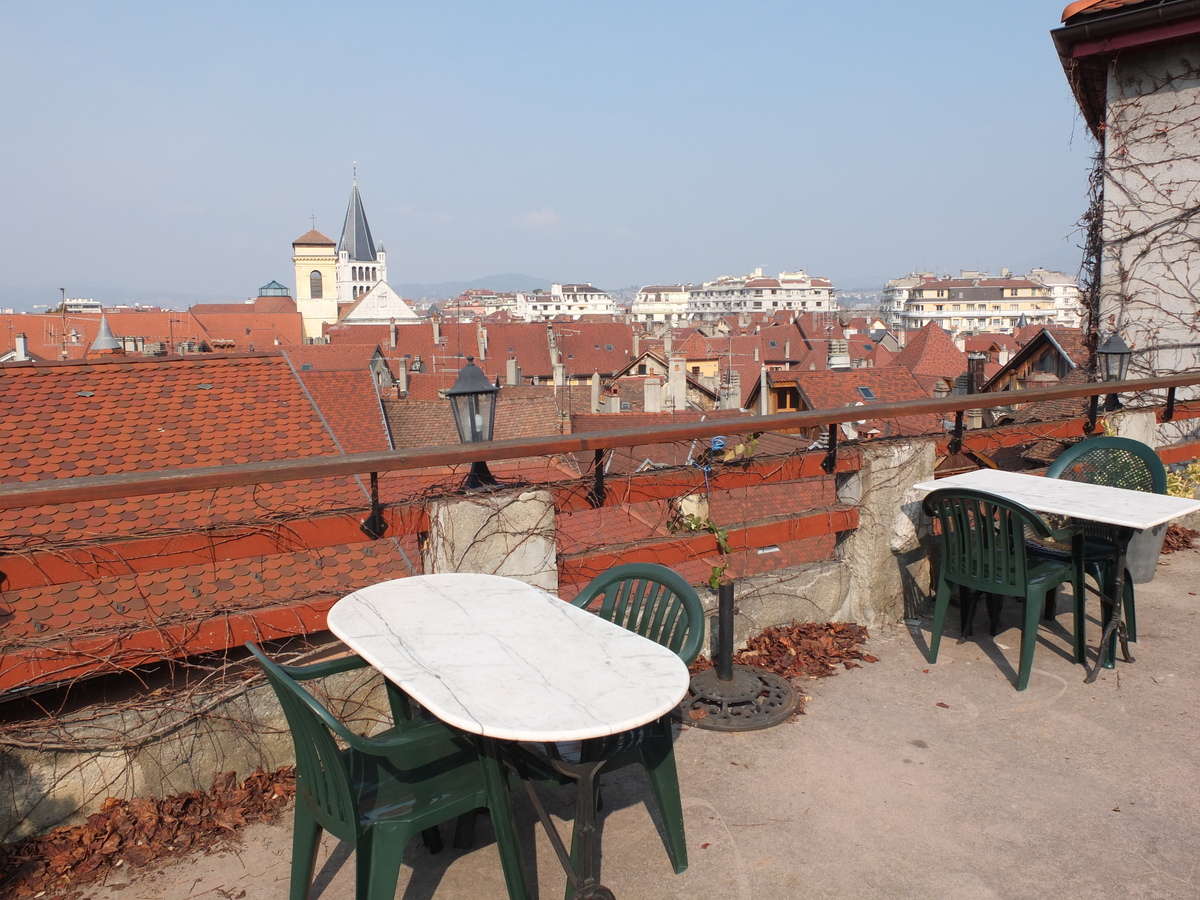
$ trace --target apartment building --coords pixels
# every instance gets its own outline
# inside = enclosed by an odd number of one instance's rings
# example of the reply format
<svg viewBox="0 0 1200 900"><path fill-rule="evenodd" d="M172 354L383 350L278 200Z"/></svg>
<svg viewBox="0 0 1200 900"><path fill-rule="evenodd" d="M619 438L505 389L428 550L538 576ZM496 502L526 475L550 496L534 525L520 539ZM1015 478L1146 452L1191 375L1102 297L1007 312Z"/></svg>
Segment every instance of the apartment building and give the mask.
<svg viewBox="0 0 1200 900"><path fill-rule="evenodd" d="M802 270L780 273L777 278L765 277L760 267L752 273L738 277L725 276L690 289L686 308L688 316L708 319L745 312L802 311L825 312L838 310L834 287L828 279L809 276Z"/></svg>
<svg viewBox="0 0 1200 900"><path fill-rule="evenodd" d="M1078 327L1082 314L1081 297L1078 285L1070 275L1038 268L1025 275L1014 275L1005 268L999 277L990 277L987 272L962 271L958 277L936 276L931 273L914 273L888 282L884 289L880 312L889 328L917 330L933 322L954 336L989 332L1008 333L1023 325Z"/></svg>
<svg viewBox="0 0 1200 900"><path fill-rule="evenodd" d="M584 315L609 315L616 312L616 306L611 296L603 290L594 288L591 283L573 284L553 283L550 293L537 292L516 294L515 315L527 321L541 321L560 316L578 317Z"/></svg>

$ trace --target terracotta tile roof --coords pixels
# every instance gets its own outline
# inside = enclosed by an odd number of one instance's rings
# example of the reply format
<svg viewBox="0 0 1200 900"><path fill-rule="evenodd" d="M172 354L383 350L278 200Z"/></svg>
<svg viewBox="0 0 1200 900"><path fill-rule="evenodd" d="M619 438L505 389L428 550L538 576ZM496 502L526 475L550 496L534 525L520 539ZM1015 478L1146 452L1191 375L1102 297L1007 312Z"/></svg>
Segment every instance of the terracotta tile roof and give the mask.
<svg viewBox="0 0 1200 900"><path fill-rule="evenodd" d="M456 445L460 443L449 401L442 399L414 399L412 395L405 399L384 398L384 406L395 449L433 446ZM560 434L558 409L553 386L504 386L501 390L496 408L494 439L500 440Z"/></svg>
<svg viewBox="0 0 1200 900"><path fill-rule="evenodd" d="M914 333L910 333L908 343L894 358L892 365L905 368L915 375L954 379L968 368L965 354L956 347L947 332L936 324L931 323Z"/></svg>
<svg viewBox="0 0 1200 900"><path fill-rule="evenodd" d="M510 324L487 324L486 329L488 359L502 370L506 369L508 359L516 358L524 377L551 378L553 371L550 355L548 333L545 325L537 323L514 323ZM498 374L504 375L504 370Z"/></svg>
<svg viewBox="0 0 1200 900"><path fill-rule="evenodd" d="M347 454L392 450L383 411L372 374L368 370L364 370L301 371L297 373L335 438L340 451Z"/></svg>
<svg viewBox="0 0 1200 900"><path fill-rule="evenodd" d="M82 363L0 364L0 422L9 438L0 442L0 482L37 480L67 475L108 474L176 467L195 467L334 453L330 437L283 359L277 353L236 357L112 358Z"/></svg>
<svg viewBox="0 0 1200 900"><path fill-rule="evenodd" d="M334 241L315 229L312 229L300 237L293 241L293 245L323 246L328 245L337 246Z"/></svg>
<svg viewBox="0 0 1200 900"><path fill-rule="evenodd" d="M210 314L244 314L248 313L263 314L285 314L297 312L295 300L289 296L260 296L243 303L205 303L195 304L187 311L198 317Z"/></svg>
<svg viewBox="0 0 1200 900"><path fill-rule="evenodd" d="M203 330L206 338L214 349L243 351L248 350L268 350L275 346L303 344L302 317L298 312L278 313L246 312L230 313L214 313L205 311L193 313L195 319ZM109 323L115 334L119 333L110 317Z"/></svg>
<svg viewBox="0 0 1200 900"><path fill-rule="evenodd" d="M799 391L804 408L813 409L830 409L877 402L881 403L925 399L930 395L916 378L904 368L894 366L886 368L865 368L849 371L783 372L771 373L772 384L794 383ZM860 433L875 427L885 436L937 433L942 430L940 417L935 415L906 417L899 419L870 420L861 428ZM860 387L868 389L875 399L871 400L860 391Z"/></svg>
<svg viewBox="0 0 1200 900"><path fill-rule="evenodd" d="M670 535L668 524L671 517L671 505L666 501L653 501L590 509L585 509L558 515L556 519L556 534L560 553L571 554L602 546L628 544L654 537L663 538Z"/></svg>
<svg viewBox="0 0 1200 900"><path fill-rule="evenodd" d="M283 355L289 360L296 371L302 373L309 371L352 371L365 372L369 371L369 365L379 348L377 344L340 344L300 344L282 349Z"/></svg>
<svg viewBox="0 0 1200 900"><path fill-rule="evenodd" d="M561 361L565 366L569 377L585 377L597 372L603 376L609 376L623 369L632 357L632 325L610 322L580 321L553 325Z"/></svg>
<svg viewBox="0 0 1200 900"><path fill-rule="evenodd" d="M1121 9L1125 7L1149 4L1159 0L1077 0L1065 7L1062 14L1061 21L1065 23L1072 18L1078 15L1089 15Z"/></svg>
<svg viewBox="0 0 1200 900"><path fill-rule="evenodd" d="M390 542L380 541L209 563L0 592L0 606L7 611L0 640L0 655L8 655L24 647L49 645L67 636L74 639L131 627L158 627L174 622L194 622L227 613L316 599L334 600L362 586L408 575L409 570Z"/></svg>

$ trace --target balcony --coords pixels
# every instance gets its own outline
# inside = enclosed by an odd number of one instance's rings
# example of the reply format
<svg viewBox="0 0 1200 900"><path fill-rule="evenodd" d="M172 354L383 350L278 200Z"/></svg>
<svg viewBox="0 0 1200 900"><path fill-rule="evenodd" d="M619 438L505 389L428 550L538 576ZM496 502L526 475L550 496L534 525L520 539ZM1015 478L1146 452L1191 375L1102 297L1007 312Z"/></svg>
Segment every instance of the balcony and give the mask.
<svg viewBox="0 0 1200 900"><path fill-rule="evenodd" d="M763 871L774 872L797 846L825 847L825 860L838 860L833 835L849 839L855 828L832 817L817 836L800 801L849 778L878 767L869 794L881 799L883 782L917 772L938 743L961 748L960 796L1020 794L1019 772L1004 769L998 733L1023 741L1022 702L1042 710L1034 695L1016 695L993 660L973 658L1006 652L969 643L953 649L953 665L923 666L923 634L900 623L920 618L928 588L927 550L909 486L936 474L998 461L1014 468L1021 450L1082 435L1088 416L892 440L846 441L842 423L936 415L950 426L965 410L1009 404L1010 396L970 396L465 446L13 483L0 487L4 539L0 682L11 807L0 811L10 837L91 812L106 795L143 796L206 787L215 772L287 762L287 739L256 716L272 702L260 685L248 684L237 648L250 639L288 646L324 644L324 614L337 598L368 583L429 571L489 571L534 581L568 599L595 574L622 562L650 560L670 565L698 586L717 578L737 582L737 639L790 620L862 622L887 649L877 670L813 687L815 695L837 701L838 712L822 722L816 742L801 725L788 731L793 746L763 737L727 739L685 730L679 750L689 821L697 873L712 849L711 878L735 878L731 885L762 884L738 836L773 823ZM1144 392L1193 387L1200 377L1194 373L1119 385L1142 400L1111 420L1122 429L1189 431L1200 401L1162 403ZM641 787L616 787L610 829L632 844L650 823L641 807L627 808ZM1036 663L1056 673L1040 686L1084 705L1082 672L1040 649ZM469 462L485 458L504 484L498 491L466 495L459 490ZM1113 387L1072 385L1022 393L1023 404L1081 401ZM851 820L911 826L910 814L870 802L855 791ZM1147 692L1160 670L1141 664L1106 674L1110 688L1134 678ZM715 791L742 798L737 819L704 817ZM898 837L882 842L902 870L927 849ZM1200 442L1178 441L1159 449L1168 464L1200 457ZM1146 656L1179 647L1190 632L1166 629L1172 640L1143 639ZM1097 723L1065 713L1061 734L1096 736ZM1160 598L1165 621L1187 621L1182 593ZM671 878L668 866L654 891L685 893L698 883ZM921 791L952 797L928 770L917 781ZM988 747L971 745L979 719L987 719ZM779 790L762 790L763 781L786 786L787 807L778 809ZM807 759L804 780L779 760ZM810 451L812 428L826 431L825 448ZM885 747L909 762L878 766ZM1053 716L1029 727L1039 734L1057 729ZM900 793L890 803L935 811ZM822 816L848 801L824 796ZM635 813L644 818L627 833L622 822ZM1195 667L1175 675L1195 687ZM638 856L613 850L613 865ZM1120 790L1106 781L1103 802ZM924 883L913 862L909 883Z"/></svg>

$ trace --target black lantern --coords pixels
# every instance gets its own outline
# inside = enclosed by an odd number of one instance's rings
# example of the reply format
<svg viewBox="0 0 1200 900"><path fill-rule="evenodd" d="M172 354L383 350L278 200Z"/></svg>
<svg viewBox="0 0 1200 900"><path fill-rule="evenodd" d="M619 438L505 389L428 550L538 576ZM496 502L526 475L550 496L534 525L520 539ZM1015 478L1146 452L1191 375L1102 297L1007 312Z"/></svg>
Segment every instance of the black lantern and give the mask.
<svg viewBox="0 0 1200 900"><path fill-rule="evenodd" d="M1098 346L1096 351L1099 358L1101 378L1105 382L1125 380L1127 373L1132 350L1119 334L1115 332L1104 339ZM1106 396L1105 411L1114 411L1122 408L1117 393Z"/></svg>
<svg viewBox="0 0 1200 900"><path fill-rule="evenodd" d="M460 439L464 443L473 443L492 440L494 425L495 401L500 388L490 383L481 368L474 364L474 357L468 357L466 365L461 369L454 385L446 392L449 399ZM475 461L465 483L468 489L477 489L498 484L484 461Z"/></svg>
<svg viewBox="0 0 1200 900"><path fill-rule="evenodd" d="M1132 351L1119 334L1114 332L1104 339L1097 348L1097 354L1099 358L1101 374L1104 381L1112 381L1125 380Z"/></svg>

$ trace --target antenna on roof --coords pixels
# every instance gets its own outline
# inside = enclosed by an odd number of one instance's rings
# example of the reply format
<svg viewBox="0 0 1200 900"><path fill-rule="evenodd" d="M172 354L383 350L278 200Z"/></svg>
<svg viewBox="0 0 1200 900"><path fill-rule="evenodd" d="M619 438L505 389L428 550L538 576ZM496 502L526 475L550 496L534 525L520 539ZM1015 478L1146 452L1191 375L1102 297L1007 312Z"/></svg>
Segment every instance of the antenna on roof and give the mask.
<svg viewBox="0 0 1200 900"><path fill-rule="evenodd" d="M312 227L315 231L315 214L310 215L310 219L312 223Z"/></svg>
<svg viewBox="0 0 1200 900"><path fill-rule="evenodd" d="M354 181L356 182L357 174L357 164L356 160L352 162L352 169Z"/></svg>

